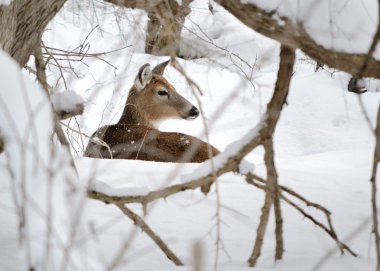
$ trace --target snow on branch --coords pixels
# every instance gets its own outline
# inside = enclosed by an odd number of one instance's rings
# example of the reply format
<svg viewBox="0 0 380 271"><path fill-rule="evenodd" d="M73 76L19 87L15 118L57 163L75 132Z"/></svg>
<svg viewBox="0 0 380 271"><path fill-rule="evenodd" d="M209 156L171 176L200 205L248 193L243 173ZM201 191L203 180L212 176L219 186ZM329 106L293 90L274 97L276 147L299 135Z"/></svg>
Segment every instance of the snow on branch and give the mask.
<svg viewBox="0 0 380 271"><path fill-rule="evenodd" d="M124 188L114 188L110 186L105 183L98 180L91 180L89 184L87 189L93 191L97 191L97 192L111 196L134 196L143 194L147 194L149 192L148 188L144 187L138 188L134 187Z"/></svg>
<svg viewBox="0 0 380 271"><path fill-rule="evenodd" d="M365 69L362 73L362 77L367 77L380 78L380 61L371 57L367 60L368 54L364 53L349 53L339 52L325 47L317 43L306 31L302 22L296 22L290 18L278 15L275 10L267 11L252 3L241 3L244 1L228 0L218 0L217 2L230 12L237 18L245 24L256 31L268 37L276 40L283 44L295 49L297 48L301 50L319 63L321 63L333 68L349 73L355 77L362 67L363 63L367 63Z"/></svg>
<svg viewBox="0 0 380 271"><path fill-rule="evenodd" d="M58 118L61 120L76 116L76 115L80 115L83 113L84 109L84 101L82 97L73 91L67 91L59 93L54 93L51 97L52 104L55 112Z"/></svg>

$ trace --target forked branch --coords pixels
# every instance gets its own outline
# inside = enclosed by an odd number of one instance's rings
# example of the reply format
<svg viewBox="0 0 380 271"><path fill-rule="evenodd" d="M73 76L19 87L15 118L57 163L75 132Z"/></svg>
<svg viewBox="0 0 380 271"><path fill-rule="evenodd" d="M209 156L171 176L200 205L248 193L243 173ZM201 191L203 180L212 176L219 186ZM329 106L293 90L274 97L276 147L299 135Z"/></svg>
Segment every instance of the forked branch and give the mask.
<svg viewBox="0 0 380 271"><path fill-rule="evenodd" d="M261 253L261 249L263 244L265 232L268 224L270 211L274 202L276 227L275 233L276 235L276 248L275 259L277 260L281 259L284 250L283 243L282 227L283 227L280 203L279 197L278 178L274 160L273 135L283 107L286 101L288 95L290 82L292 76L295 57L295 53L293 49L282 45L280 53L280 64L274 93L267 110L267 124L260 133L262 144L265 150L264 159L267 170L268 180L267 188L265 191L265 198L263 206L254 246L252 253L248 261L250 266L254 267Z"/></svg>
<svg viewBox="0 0 380 271"><path fill-rule="evenodd" d="M348 246L341 241L339 239L332 224L331 212L324 207L319 204L310 201L298 193L291 189L285 186L278 185L280 198L296 209L299 212L306 218L322 229L337 243L338 247L343 254L345 250L351 254L351 255L357 257L357 254L351 250ZM327 226L322 223L316 219L311 215L305 211L297 204L288 197L289 196L293 197L304 203L307 207L312 207L320 211L325 215L327 222ZM262 178L254 174L250 173L246 175L246 182L260 189L267 190L268 182Z"/></svg>

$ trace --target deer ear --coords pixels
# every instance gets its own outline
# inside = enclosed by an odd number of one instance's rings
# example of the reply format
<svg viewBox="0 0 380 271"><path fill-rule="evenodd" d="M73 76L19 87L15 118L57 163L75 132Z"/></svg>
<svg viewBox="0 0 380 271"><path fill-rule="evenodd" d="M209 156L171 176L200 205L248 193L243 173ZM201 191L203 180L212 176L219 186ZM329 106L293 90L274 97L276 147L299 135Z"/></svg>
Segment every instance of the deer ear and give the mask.
<svg viewBox="0 0 380 271"><path fill-rule="evenodd" d="M158 66L155 66L152 72L154 74L160 75L162 76L164 72L165 69L170 62L170 60L169 60L167 61L166 61L157 65Z"/></svg>
<svg viewBox="0 0 380 271"><path fill-rule="evenodd" d="M135 80L135 84L136 88L140 91L141 90L151 81L152 77L152 70L149 62L141 67L137 76Z"/></svg>

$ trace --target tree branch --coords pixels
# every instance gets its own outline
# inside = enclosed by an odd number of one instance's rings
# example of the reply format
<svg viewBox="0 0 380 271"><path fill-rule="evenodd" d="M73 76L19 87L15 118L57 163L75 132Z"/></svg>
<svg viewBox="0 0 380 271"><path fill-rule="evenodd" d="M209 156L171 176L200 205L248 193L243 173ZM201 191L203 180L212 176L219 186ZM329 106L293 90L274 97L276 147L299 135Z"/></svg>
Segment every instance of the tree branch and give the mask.
<svg viewBox="0 0 380 271"><path fill-rule="evenodd" d="M138 227L150 237L164 253L170 261L171 260L175 265L179 266L183 266L183 264L181 261L170 249L162 240L159 236L155 234L148 224L146 224L144 220L139 216L123 204L116 204L117 207L134 222L134 224Z"/></svg>
<svg viewBox="0 0 380 271"><path fill-rule="evenodd" d="M260 255L266 229L272 204L275 202L276 218L276 253L275 258L277 260L282 258L283 248L282 225L282 219L279 199L278 178L274 162L273 143L272 139L282 108L286 101L289 90L290 81L292 76L295 58L295 54L294 50L282 44L280 54L280 66L278 72L274 95L268 105L267 115L268 113L267 126L262 131L261 135L265 152L264 159L267 170L268 180L268 188L266 191L265 198L259 225L257 231L256 239L252 253L248 261L250 266L255 266Z"/></svg>
<svg viewBox="0 0 380 271"><path fill-rule="evenodd" d="M4 150L4 142L2 138L0 136L0 155Z"/></svg>
<svg viewBox="0 0 380 271"><path fill-rule="evenodd" d="M375 237L375 244L377 260L377 271L380 271L380 241L379 224L378 217L377 194L377 178L376 180L378 164L380 161L380 104L379 106L377 118L377 125L375 133L376 137L376 141L374 154L373 161L372 172L370 181L371 183L371 200L373 228L372 230Z"/></svg>
<svg viewBox="0 0 380 271"><path fill-rule="evenodd" d="M364 77L369 77L380 78L380 61L376 60L371 57L368 61L365 60L368 54L354 54L339 52L325 48L317 43L313 38L308 35L301 23L296 24L286 17L281 16L281 25L273 17L274 11L268 12L251 3L245 5L239 1L231 0L217 0L217 2L238 18L242 22L254 30L262 34L294 49L298 48L315 60L328 66L352 74L350 75L356 76L363 63L368 63L362 75Z"/></svg>

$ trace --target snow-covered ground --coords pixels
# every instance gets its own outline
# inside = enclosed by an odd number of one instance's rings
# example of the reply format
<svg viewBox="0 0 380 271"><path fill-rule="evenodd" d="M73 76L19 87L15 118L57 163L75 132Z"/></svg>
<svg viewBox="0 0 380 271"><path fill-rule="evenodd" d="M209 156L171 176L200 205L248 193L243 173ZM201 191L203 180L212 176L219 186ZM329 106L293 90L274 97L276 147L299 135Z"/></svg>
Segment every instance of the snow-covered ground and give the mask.
<svg viewBox="0 0 380 271"><path fill-rule="evenodd" d="M340 238L359 254L358 258L340 254L330 237L287 205L283 204L285 251L284 260L274 263L274 224L271 218L260 259L255 270L375 270L375 253L371 231L370 186L369 181L375 139L363 112L368 115L373 128L380 99L378 93L369 92L360 96L364 108L360 106L359 96L346 92L349 75L331 70L314 71L314 63L298 51L297 60L287 105L284 109L275 134L275 151L280 183L289 186L309 199L326 207L332 212L333 223ZM185 61L179 60L190 77L199 84L204 93L201 99L211 143L221 150L242 137L259 122L273 91L278 63L278 44L253 32L239 23L224 11L218 11L213 18L201 0L192 4L193 12L183 34L185 40L180 50L193 56L203 55L206 49L213 49L210 57ZM116 261L121 249L127 245L125 252L115 270L193 270L192 248L199 241L203 249L203 270L213 270L216 238L216 195L214 190L206 197L197 189L181 193L150 204L145 220L179 257L185 263L185 267L175 267L148 237L114 206L88 199L83 214L83 228L78 234L76 242L87 270L106 270ZM132 46L102 57L113 65L95 58L85 59L88 66L78 63L74 67L80 78L68 78L68 88L83 96L86 101L85 113L78 120L79 127L72 121L67 123L89 135L101 125L117 122L130 87L139 67L149 61L153 65L166 59L143 54L144 41L143 36L146 19L141 11L129 11L125 14L110 5L99 4L94 8L72 0L48 27L44 39L48 46L72 50L89 35L90 52L104 52L127 46ZM220 253L218 270L252 270L246 263L252 250L264 197L262 191L250 186L238 175L227 174L219 178L221 206L221 237L223 249ZM199 165L148 162L144 161L103 160L80 157L87 140L82 142L76 133L70 132L70 139L74 145L75 161L82 183L100 181L114 189L139 192L158 189L181 181L181 176L193 173ZM13 212L5 157L0 156L0 226L0 270L17 270L17 220ZM204 138L202 119L191 121L168 121L159 128L166 131L178 131ZM194 95L183 77L170 66L164 74L181 94L196 104ZM257 175L266 176L262 159L263 151L259 148L247 156L247 160L255 164ZM187 47L196 40L192 33L198 29L197 23L205 30L197 32L199 36L207 34L213 38L211 43L203 43L198 47ZM51 66L48 76L49 81L53 86L61 74ZM131 209L144 216L140 205L132 204ZM225 47L236 55L227 53L214 45ZM64 91L65 87L60 79L57 89ZM310 209L306 209L322 220L322 216ZM90 32L97 23L101 25Z"/></svg>

